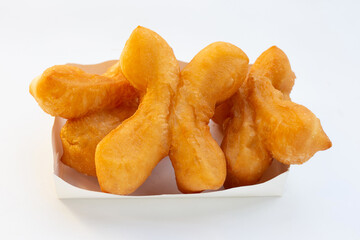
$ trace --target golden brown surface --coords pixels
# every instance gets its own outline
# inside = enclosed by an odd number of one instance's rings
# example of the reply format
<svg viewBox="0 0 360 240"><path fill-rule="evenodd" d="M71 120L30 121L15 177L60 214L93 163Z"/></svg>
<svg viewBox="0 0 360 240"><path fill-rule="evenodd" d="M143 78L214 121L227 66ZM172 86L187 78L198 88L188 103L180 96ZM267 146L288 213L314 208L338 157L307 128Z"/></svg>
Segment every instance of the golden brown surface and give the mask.
<svg viewBox="0 0 360 240"><path fill-rule="evenodd" d="M291 69L290 63L286 55L278 48L274 46L267 50L256 60L255 64L251 67L248 80L231 99L217 108L217 122L223 124L224 129L224 139L222 143L222 148L225 154L227 162L227 178L225 184L226 188L252 184L256 183L261 177L269 166L273 157L283 163L288 164L299 164L305 162L319 150L324 150L330 147L331 143L322 129L319 120L306 108L291 101L289 95L294 84L295 76Z"/></svg>
<svg viewBox="0 0 360 240"><path fill-rule="evenodd" d="M96 176L95 163L95 150L97 145L109 132L117 127L123 121L133 115L137 108L137 104L123 104L113 109L99 111L77 119L68 120L61 130L60 135L63 147L63 154L61 161L65 164L73 168L79 172L87 175Z"/></svg>
<svg viewBox="0 0 360 240"><path fill-rule="evenodd" d="M257 131L264 143L266 147L274 158L285 164L301 164L308 160L318 151L327 149L331 147L331 142L323 130L319 120L310 110L303 106L292 102L288 96L294 83L285 79L294 78L289 62L285 54L278 47L272 47L263 53L256 61L252 67L250 72L249 79L252 91L249 97L249 100L255 112L256 125ZM283 93L279 90L285 91Z"/></svg>
<svg viewBox="0 0 360 240"><path fill-rule="evenodd" d="M257 72L256 74L265 78L269 79L273 87L281 92L285 100L290 100L289 96L294 84L295 79L295 75L292 70L289 60L284 52L276 46L272 46L260 55L250 69L249 75L253 76L255 71ZM254 85L247 86L250 88L254 87Z"/></svg>
<svg viewBox="0 0 360 240"><path fill-rule="evenodd" d="M221 147L225 155L227 163L227 176L224 186L227 188L253 184L259 180L271 163L272 157L265 147L256 131L254 119L254 112L247 100L247 87L242 88L230 99L232 107L230 111L230 116L224 127L224 138Z"/></svg>
<svg viewBox="0 0 360 240"><path fill-rule="evenodd" d="M253 184L257 183L268 168L272 161L272 156L264 144L257 131L255 123L255 112L249 103L249 96L252 92L253 85L251 81L247 81L234 96L216 109L216 123L223 124L224 130L224 138L221 147L223 149L227 162L227 176L224 186L227 188ZM260 56L258 61L263 61L263 66L259 71L267 78L271 79L272 84L277 90L281 91L286 99L290 99L289 95L294 83L295 76L291 69L290 64L285 54L279 51L280 49L273 47ZM263 58L272 52L279 52L275 58Z"/></svg>
<svg viewBox="0 0 360 240"><path fill-rule="evenodd" d="M208 125L209 119L213 116L216 103L221 102L232 96L242 83L243 84L246 78L248 66L248 59L246 55L242 50L231 44L222 42L218 42L209 45L197 54L189 64L182 70L180 87L176 96L171 119L172 141L171 145L170 156L175 172L178 187L180 191L187 193L220 188L224 182L226 174L226 166L224 154L217 143L211 136Z"/></svg>
<svg viewBox="0 0 360 240"><path fill-rule="evenodd" d="M153 31L142 27L139 27L134 30L126 44L121 56L121 65L123 73L133 86L142 91L144 95L138 109L134 115L108 134L97 146L95 158L97 175L102 191L118 194L129 194L136 190L149 176L158 162L168 154L170 142L168 118L170 113L169 109L180 77L179 66L172 50L165 40Z"/></svg>
<svg viewBox="0 0 360 240"><path fill-rule="evenodd" d="M44 111L54 116L59 116L68 119L78 118L90 113L103 109L110 109L115 107L124 102L130 101L138 96L135 90L123 75L118 63L111 67L104 75L89 74L76 67L67 65L57 65L49 68L39 77L33 80L30 85L30 92Z"/></svg>

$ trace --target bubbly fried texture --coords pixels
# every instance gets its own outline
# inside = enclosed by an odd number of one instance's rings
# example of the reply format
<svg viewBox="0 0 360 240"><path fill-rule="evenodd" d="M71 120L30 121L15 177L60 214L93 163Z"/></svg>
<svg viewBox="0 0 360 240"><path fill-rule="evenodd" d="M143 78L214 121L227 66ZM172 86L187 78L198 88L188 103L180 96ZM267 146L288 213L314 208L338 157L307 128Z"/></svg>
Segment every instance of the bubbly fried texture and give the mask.
<svg viewBox="0 0 360 240"><path fill-rule="evenodd" d="M284 99L290 100L290 93L293 87L295 79L295 75L291 68L290 62L285 53L279 48L275 46L272 46L260 55L250 69L249 76L253 77L255 70L258 75L268 79L271 83L274 89L279 90L282 94ZM249 88L253 88L255 84L251 81L249 81Z"/></svg>
<svg viewBox="0 0 360 240"><path fill-rule="evenodd" d="M285 164L301 164L307 161L318 151L330 148L332 144L328 137L323 130L319 120L310 110L303 106L290 101L289 94L293 85L293 80L295 77L291 70L290 64L285 53L276 47L271 47L260 56L251 68L248 81L252 92L249 97L250 103L255 112L256 126L257 132L263 141L266 147L274 158Z"/></svg>
<svg viewBox="0 0 360 240"><path fill-rule="evenodd" d="M224 127L224 138L222 142L221 147L225 155L227 163L227 174L224 186L226 188L236 187L246 185L254 184L258 181L272 162L272 158L256 131L254 119L254 112L247 100L248 93L247 84L242 88L230 99L231 105L230 116Z"/></svg>
<svg viewBox="0 0 360 240"><path fill-rule="evenodd" d="M309 110L302 106L291 102L289 95L294 84L295 75L291 69L290 63L285 53L278 48L273 46L262 54L251 68L248 81L232 98L219 107L217 121L224 126L224 138L222 144L222 148L225 154L227 162L227 177L224 185L226 188L252 184L256 183L261 177L269 166L273 157L286 164L299 164L305 162L319 150L324 150L330 147L331 143L322 129L319 120Z"/></svg>
<svg viewBox="0 0 360 240"><path fill-rule="evenodd" d="M134 101L134 104L123 104L113 109L108 109L93 113L81 118L68 120L61 130L60 136L61 138L63 149L63 154L61 160L63 163L73 168L81 173L92 176L96 176L95 161L95 152L97 144L112 130L116 128L123 121L133 115L137 108L137 105Z"/></svg>
<svg viewBox="0 0 360 240"><path fill-rule="evenodd" d="M169 155L173 165L179 190L185 193L198 192L205 190L214 190L219 188L223 185L226 174L226 166L224 154L217 143L211 136L208 124L210 118L214 115L215 104L223 101L230 97L244 82L246 78L248 66L248 58L242 50L231 44L222 42L216 42L208 46L198 53L193 59L181 72L181 82L176 97L171 119L172 141Z"/></svg>
<svg viewBox="0 0 360 240"><path fill-rule="evenodd" d="M78 118L99 110L113 108L124 102L128 102L137 97L137 92L126 79L122 73L118 62L103 75L89 74L76 67L67 65L57 65L49 68L39 77L33 80L30 85L30 92L44 111L53 116L59 116L68 119Z"/></svg>
<svg viewBox="0 0 360 240"><path fill-rule="evenodd" d="M118 194L129 194L133 192L147 179L158 162L168 154L170 144L169 123L170 106L175 93L180 76L180 72L178 63L170 46L159 35L152 31L142 27L138 27L132 33L123 50L121 57L121 67L124 74L131 84L144 94L138 109L134 115L108 134L97 146L95 158L97 176L102 191Z"/></svg>
<svg viewBox="0 0 360 240"><path fill-rule="evenodd" d="M253 85L251 81L247 81L234 96L216 109L217 123L223 124L224 130L224 138L221 147L224 152L227 162L227 176L223 187L228 188L254 184L258 182L270 165L273 159L270 153L266 148L256 129L254 116L255 112L249 103L249 95L252 94L252 87ZM277 90L281 91L286 99L290 99L289 95L294 83L295 76L291 69L290 64L285 54L279 52L276 58L261 58L265 67L261 69L261 73L267 78L271 79L272 84ZM266 52L276 51L280 50L274 46Z"/></svg>

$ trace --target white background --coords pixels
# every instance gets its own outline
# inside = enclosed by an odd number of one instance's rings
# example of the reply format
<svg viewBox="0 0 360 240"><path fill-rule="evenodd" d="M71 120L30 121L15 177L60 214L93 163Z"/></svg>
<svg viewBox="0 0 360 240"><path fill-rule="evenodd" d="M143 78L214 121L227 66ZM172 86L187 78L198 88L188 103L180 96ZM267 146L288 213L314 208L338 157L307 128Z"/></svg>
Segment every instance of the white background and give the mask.
<svg viewBox="0 0 360 240"><path fill-rule="evenodd" d="M0 101L1 106L0 141L0 239L7 239L127 239L252 239L360 239L359 220L360 209L359 205L360 197L359 176L360 161L358 152L360 148L359 135L359 53L360 6L358 1L301 1L297 3L273 1L254 2L216 1L182 1L177 3L149 1L135 3L115 1L22 1L2 1L0 3L0 76L1 80ZM138 24L153 29L165 38L173 48L178 59L188 61L202 48L214 41L228 41L242 48L253 62L259 54L272 45L277 45L287 53L297 77L292 96L293 100L310 108L321 120L323 126L333 143L333 147L327 151L318 153L304 165L291 167L285 194L279 198L211 199L173 201L71 200L61 201L57 199L52 178L52 154L50 134L53 118L43 112L28 92L28 85L33 78L52 65L72 62L88 64L118 58L128 36Z"/></svg>

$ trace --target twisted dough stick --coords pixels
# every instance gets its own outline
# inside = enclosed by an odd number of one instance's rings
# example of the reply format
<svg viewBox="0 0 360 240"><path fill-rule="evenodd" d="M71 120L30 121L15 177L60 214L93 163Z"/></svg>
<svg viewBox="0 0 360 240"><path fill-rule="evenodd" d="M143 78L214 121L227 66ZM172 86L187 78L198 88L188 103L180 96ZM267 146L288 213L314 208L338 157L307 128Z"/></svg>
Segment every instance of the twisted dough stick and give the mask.
<svg viewBox="0 0 360 240"><path fill-rule="evenodd" d="M197 54L189 64L182 70L180 87L174 102L174 108L172 112L171 122L172 138L170 153L169 155L173 165L179 190L186 193L193 192L198 192L209 189L218 189L223 185L226 174L226 167L224 155L217 143L211 136L208 125L209 119L213 116L216 103L223 101L230 97L243 83L246 78L248 66L248 58L242 50L231 44L222 42L218 42L209 45Z"/></svg>
<svg viewBox="0 0 360 240"><path fill-rule="evenodd" d="M92 113L80 118L72 119L68 120L64 126L62 127L60 135L63 147L63 153L61 160L63 163L73 168L79 172L87 175L96 176L95 161L95 152L97 144L111 131L117 127L126 119L133 115L137 108L137 101L132 103L125 103L113 109L106 109L93 113Z"/></svg>
<svg viewBox="0 0 360 240"><path fill-rule="evenodd" d="M289 95L294 83L295 76L291 69L287 56L278 47L271 47L260 56L251 68L247 84L238 91L225 106L230 106L229 114L224 111L219 112L217 118L221 120L230 115L224 125L225 131L222 147L226 157L228 174L224 187L231 187L252 184L257 182L269 166L273 157L282 162L288 164L302 163L310 158L315 152L329 148L331 144L321 127L319 120L306 108L291 102ZM302 147L300 141L304 143Z"/></svg>
<svg viewBox="0 0 360 240"><path fill-rule="evenodd" d="M138 109L134 115L108 134L97 146L95 157L96 171L102 191L118 194L129 194L136 190L148 177L158 162L168 154L170 143L169 126L168 122L170 113L170 106L175 93L180 76L180 72L178 63L170 46L159 35L152 31L143 27L139 27L134 30L126 44L121 56L121 66L125 76L131 83L136 88L144 94Z"/></svg>
<svg viewBox="0 0 360 240"><path fill-rule="evenodd" d="M259 180L270 164L272 160L272 157L265 147L256 130L254 119L254 112L247 100L248 94L247 88L245 87L239 90L235 95L231 97L230 102L232 105L230 112L230 116L224 125L224 138L222 142L221 147L225 155L227 164L227 176L223 187L227 188L253 184Z"/></svg>
<svg viewBox="0 0 360 240"><path fill-rule="evenodd" d="M252 67L249 76L252 92L249 97L250 103L255 111L256 127L258 133L273 157L284 164L302 164L311 158L316 152L330 148L332 144L328 137L323 130L319 119L307 108L291 101L288 95L292 87L292 83L288 84L287 81L279 81L278 78L285 79L291 75L291 69L286 56L280 49L273 47L263 53L256 61ZM274 84L275 81L280 84ZM279 90L285 91L283 93Z"/></svg>
<svg viewBox="0 0 360 240"><path fill-rule="evenodd" d="M137 97L137 92L126 79L122 73L118 62L110 68L104 75L89 74L77 67L66 65L57 65L46 69L42 75L31 82L30 87L30 92L43 110L53 116L59 116L68 119L78 118L100 110L113 108L125 102L129 102L133 100Z"/></svg>
<svg viewBox="0 0 360 240"><path fill-rule="evenodd" d="M224 126L224 138L221 147L223 149L227 162L227 177L224 186L227 188L245 185L249 185L258 182L261 177L270 165L272 161L272 157L270 153L266 148L256 129L255 120L255 111L249 103L249 97L252 93L252 89L253 83L250 79L245 85L241 87L237 93L228 101L219 107L217 114L217 122L224 122L224 118L228 118ZM289 95L294 83L295 76L291 69L290 64L286 56L281 50L274 46L263 54L273 57L265 58L260 57L258 61L263 61L262 66L267 66L262 68L262 74L271 80L273 86L278 90L282 92L285 98L290 100ZM231 109L227 112L224 110Z"/></svg>

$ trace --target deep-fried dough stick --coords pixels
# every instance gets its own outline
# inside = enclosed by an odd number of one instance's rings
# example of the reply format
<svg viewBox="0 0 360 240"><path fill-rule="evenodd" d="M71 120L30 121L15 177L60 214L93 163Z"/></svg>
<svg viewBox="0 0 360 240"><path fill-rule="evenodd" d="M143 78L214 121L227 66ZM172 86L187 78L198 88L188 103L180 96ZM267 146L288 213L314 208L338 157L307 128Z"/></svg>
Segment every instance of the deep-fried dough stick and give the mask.
<svg viewBox="0 0 360 240"><path fill-rule="evenodd" d="M256 129L254 116L255 112L253 108L249 105L248 98L252 91L253 83L249 80L246 85L242 86L236 94L224 104L220 105L217 110L217 122L224 122L224 118L228 118L224 125L224 138L221 147L223 149L227 162L227 177L224 185L226 188L254 184L259 180L269 166L272 160L272 156L265 146ZM279 48L273 47L264 53L278 52L276 57L269 58L265 58L263 64L262 74L271 80L274 87L283 93L285 99L290 99L289 95L294 83L295 76L291 69L290 64L285 54ZM226 112L226 108L231 110Z"/></svg>
<svg viewBox="0 0 360 240"><path fill-rule="evenodd" d="M249 97L249 101L255 111L256 127L257 131L266 147L274 158L285 164L301 164L308 160L318 151L327 149L331 147L331 142L321 127L320 121L310 110L303 106L292 102L288 96L291 90L293 83L286 80L292 73L287 57L279 48L273 47L263 53L256 61L252 67L249 75L249 79L252 91ZM276 89L284 90L285 94L278 90ZM285 81L278 80L283 78Z"/></svg>
<svg viewBox="0 0 360 240"><path fill-rule="evenodd" d="M61 130L60 135L63 147L63 154L61 160L63 163L73 168L79 172L87 175L96 176L95 163L95 150L97 145L109 132L117 127L123 121L133 115L137 108L135 100L133 103L122 104L114 109L107 109L87 115L84 117L68 120Z"/></svg>
<svg viewBox="0 0 360 240"><path fill-rule="evenodd" d="M181 72L181 84L176 97L171 119L172 141L170 152L170 157L175 171L178 188L183 192L187 193L219 188L223 185L226 174L226 166L224 154L217 143L211 136L208 125L209 119L213 116L216 103L223 101L230 97L244 82L246 78L248 67L248 58L242 50L231 44L222 42L218 42L209 45L197 54L193 59Z"/></svg>
<svg viewBox="0 0 360 240"><path fill-rule="evenodd" d="M122 74L118 63L113 66L103 75L89 74L76 67L67 65L57 65L49 68L39 77L33 80L30 85L30 92L43 110L53 116L59 116L68 119L78 118L84 116L89 113L104 109L111 109L125 102L133 100L137 94L135 90Z"/></svg>
<svg viewBox="0 0 360 240"><path fill-rule="evenodd" d="M227 173L226 180L224 184L225 188L254 184L258 181L269 166L272 160L272 158L256 131L254 119L254 112L247 100L248 94L248 89L246 85L238 91L235 95L230 98L232 107L230 111L230 116L224 126L224 138L222 142L221 147L225 155L227 163Z"/></svg>
<svg viewBox="0 0 360 240"><path fill-rule="evenodd" d="M274 58L275 59L266 59L267 63L263 63L269 67L263 71L267 71L263 74L267 77L272 79L272 83L275 88L283 93L285 98L291 100L289 95L291 91L294 84L295 76L291 69L290 64L285 54L280 54L278 59ZM231 109L233 105L232 101L233 100L229 99L216 106L215 114L212 119L214 122L222 126L226 120L231 116ZM248 91L244 87L249 88L248 84L245 86L243 86L242 95L248 95ZM273 46L274 49L279 49L275 46Z"/></svg>
<svg viewBox="0 0 360 240"><path fill-rule="evenodd" d="M273 156L280 161L289 164L300 163L310 158L316 151L326 148L323 144L331 144L322 130L317 124L318 120L311 112L304 107L291 102L289 95L294 84L295 76L291 69L289 61L286 55L278 48L274 46L263 53L252 66L247 84L236 93L227 104L231 106L231 112L219 111L217 119L222 120L226 115L230 116L229 120L225 122L224 126L225 130L224 139L222 143L222 148L225 154L227 162L227 178L225 183L225 187L232 187L256 183L261 177L270 164ZM287 148L293 150L286 153L281 159L276 158L274 153L278 148L283 149ZM314 146L301 149L298 145L294 145L294 138L300 137L306 144ZM296 119L292 115L291 111L296 111L295 115L306 115L306 117ZM314 135L308 131L309 128L317 128ZM270 94L276 94L278 97L275 103ZM267 117L262 117L263 112L267 112ZM260 131L256 126L261 125ZM295 160L302 157L302 161ZM318 141L323 141L319 146ZM254 106L252 100L256 101ZM262 112L259 108L265 109Z"/></svg>
<svg viewBox="0 0 360 240"><path fill-rule="evenodd" d="M170 106L180 77L179 66L172 50L165 40L153 31L142 27L139 27L134 30L126 44L121 56L121 66L125 76L131 83L134 86L145 94L136 113L105 137L97 146L95 158L97 176L101 187L102 191L118 194L129 194L136 190L147 178L160 160L168 154L170 142L169 127L168 123L170 111Z"/></svg>

